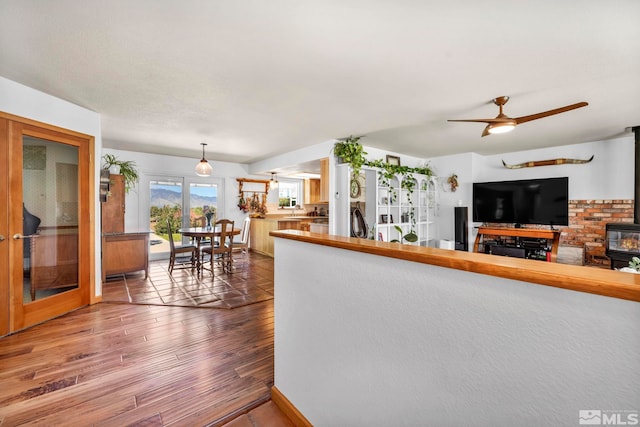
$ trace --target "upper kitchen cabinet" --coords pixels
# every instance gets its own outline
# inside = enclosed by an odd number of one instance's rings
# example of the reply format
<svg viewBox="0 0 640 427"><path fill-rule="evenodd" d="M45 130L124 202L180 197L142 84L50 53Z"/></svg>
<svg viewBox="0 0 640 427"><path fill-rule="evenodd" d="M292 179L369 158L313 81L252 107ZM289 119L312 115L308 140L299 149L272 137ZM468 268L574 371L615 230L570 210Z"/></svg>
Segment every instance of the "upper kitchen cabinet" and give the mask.
<svg viewBox="0 0 640 427"><path fill-rule="evenodd" d="M310 179L304 179L304 204L311 204L326 203L321 201L320 195L321 191L321 180L312 178Z"/></svg>
<svg viewBox="0 0 640 427"><path fill-rule="evenodd" d="M329 199L329 163L328 158L320 159L320 179L310 178L312 179L305 179L304 184L304 204L315 204L328 203Z"/></svg>
<svg viewBox="0 0 640 427"><path fill-rule="evenodd" d="M320 160L321 173L320 184L320 196L319 201L325 203L329 202L329 158L324 158Z"/></svg>

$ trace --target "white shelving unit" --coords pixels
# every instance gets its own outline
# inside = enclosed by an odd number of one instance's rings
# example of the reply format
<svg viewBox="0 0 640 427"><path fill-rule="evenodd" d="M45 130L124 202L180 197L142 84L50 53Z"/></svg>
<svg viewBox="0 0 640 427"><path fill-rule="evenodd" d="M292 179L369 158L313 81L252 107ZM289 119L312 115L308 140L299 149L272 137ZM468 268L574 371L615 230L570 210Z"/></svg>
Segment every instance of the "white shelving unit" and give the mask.
<svg viewBox="0 0 640 427"><path fill-rule="evenodd" d="M356 202L360 203L361 210L365 213L368 228L373 231L374 235L368 237L388 242L395 240L399 241L412 230L418 237L417 241L412 243L406 241L402 243L425 246L433 246L434 232L434 220L437 203L437 193L434 179L424 175L416 174L409 175L417 182L411 192L402 186L402 176L396 176L386 181L379 168L363 167L360 177L360 181L364 194L357 199L350 196L350 186L352 174L351 168L346 164L338 164L335 171L336 185L333 200L335 216L335 233L339 235L350 236L351 219L350 214L351 209ZM396 226L400 227L402 234L397 231ZM385 218L389 222L382 222Z"/></svg>
<svg viewBox="0 0 640 427"><path fill-rule="evenodd" d="M429 246L433 236L432 226L437 202L434 182L428 176L417 174L412 174L407 177L395 176L388 179L378 172L377 177L376 212L376 239L386 241L397 241L407 244ZM411 232L415 233L418 239L414 242L408 242L402 238ZM416 181L409 191L403 183L403 179Z"/></svg>

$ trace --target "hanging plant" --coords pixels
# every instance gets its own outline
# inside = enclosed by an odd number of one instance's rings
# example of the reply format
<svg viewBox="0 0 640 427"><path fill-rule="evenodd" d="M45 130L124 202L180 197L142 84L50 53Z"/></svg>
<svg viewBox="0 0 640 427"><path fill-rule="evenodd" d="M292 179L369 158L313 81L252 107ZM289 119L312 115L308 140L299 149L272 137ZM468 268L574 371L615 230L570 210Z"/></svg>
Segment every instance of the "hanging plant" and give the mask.
<svg viewBox="0 0 640 427"><path fill-rule="evenodd" d="M362 167L366 161L365 155L367 154L364 150L362 145L358 142L361 137L350 136L340 140L334 144L333 150L334 154L344 162L349 164L351 167L353 172L353 176L359 176Z"/></svg>

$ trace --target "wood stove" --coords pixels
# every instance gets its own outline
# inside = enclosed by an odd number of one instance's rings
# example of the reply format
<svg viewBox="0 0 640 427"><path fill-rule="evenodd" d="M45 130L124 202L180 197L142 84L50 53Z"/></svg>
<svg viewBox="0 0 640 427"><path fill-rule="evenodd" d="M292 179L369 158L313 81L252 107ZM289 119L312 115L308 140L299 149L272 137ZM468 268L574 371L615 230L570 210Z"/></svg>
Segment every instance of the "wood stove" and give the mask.
<svg viewBox="0 0 640 427"><path fill-rule="evenodd" d="M606 254L611 260L611 269L615 269L628 266L630 260L635 256L640 258L640 224L612 223L606 224Z"/></svg>

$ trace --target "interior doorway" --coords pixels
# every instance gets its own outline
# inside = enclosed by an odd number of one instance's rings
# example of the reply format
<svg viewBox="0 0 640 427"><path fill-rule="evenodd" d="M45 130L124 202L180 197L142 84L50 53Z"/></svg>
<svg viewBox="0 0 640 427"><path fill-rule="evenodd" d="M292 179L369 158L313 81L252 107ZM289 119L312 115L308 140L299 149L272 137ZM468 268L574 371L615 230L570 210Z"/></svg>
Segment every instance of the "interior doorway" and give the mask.
<svg viewBox="0 0 640 427"><path fill-rule="evenodd" d="M62 314L89 303L94 283L91 279L94 275L92 236L95 229L90 220L93 209L93 162L90 155L94 147L93 137L24 119L0 113L0 168L8 172L0 180L0 203L6 206L6 215L0 216L0 270L2 275L0 283L0 304L7 309L8 315L0 320L0 336L16 331Z"/></svg>

